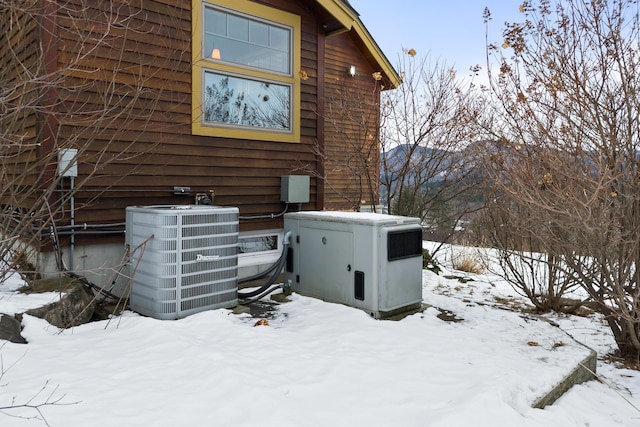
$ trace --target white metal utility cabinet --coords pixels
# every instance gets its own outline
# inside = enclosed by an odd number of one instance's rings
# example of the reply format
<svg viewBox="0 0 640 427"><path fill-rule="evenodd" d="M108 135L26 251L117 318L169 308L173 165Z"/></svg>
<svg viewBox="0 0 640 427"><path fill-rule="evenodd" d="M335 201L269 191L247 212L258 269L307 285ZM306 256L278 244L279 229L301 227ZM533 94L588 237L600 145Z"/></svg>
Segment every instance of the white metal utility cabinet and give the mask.
<svg viewBox="0 0 640 427"><path fill-rule="evenodd" d="M362 309L375 318L383 318L422 306L422 229L418 218L369 213L316 211L285 213L284 220L285 232L291 231L290 245L285 272L285 281L293 290L302 294Z"/></svg>

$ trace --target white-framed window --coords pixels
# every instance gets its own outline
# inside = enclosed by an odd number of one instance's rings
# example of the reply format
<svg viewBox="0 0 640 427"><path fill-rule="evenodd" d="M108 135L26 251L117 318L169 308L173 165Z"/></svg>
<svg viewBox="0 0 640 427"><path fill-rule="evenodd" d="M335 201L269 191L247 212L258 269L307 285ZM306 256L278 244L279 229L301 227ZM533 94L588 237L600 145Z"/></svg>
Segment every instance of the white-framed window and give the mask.
<svg viewBox="0 0 640 427"><path fill-rule="evenodd" d="M241 267L261 265L269 265L275 263L282 253L284 233L282 229L275 229L271 230L266 230L247 232L241 232L239 238L239 247L238 266Z"/></svg>
<svg viewBox="0 0 640 427"><path fill-rule="evenodd" d="M300 84L298 74L300 59L300 17L274 8L243 0L192 0L194 4L193 29L193 60L192 89L193 115L192 130L194 134L235 138L295 142L300 142Z"/></svg>

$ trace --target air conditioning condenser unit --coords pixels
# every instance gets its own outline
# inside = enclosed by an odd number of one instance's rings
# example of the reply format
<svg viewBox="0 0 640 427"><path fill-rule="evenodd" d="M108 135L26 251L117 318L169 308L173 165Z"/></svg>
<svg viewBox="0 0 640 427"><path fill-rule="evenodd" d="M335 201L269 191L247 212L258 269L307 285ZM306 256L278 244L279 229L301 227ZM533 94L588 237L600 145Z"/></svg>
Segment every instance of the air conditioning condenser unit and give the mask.
<svg viewBox="0 0 640 427"><path fill-rule="evenodd" d="M130 300L131 309L141 314L160 319L178 319L204 310L234 307L237 303L239 211L237 207L222 207L207 205L155 205L157 206L126 207L126 242L131 254L129 263L132 280Z"/></svg>

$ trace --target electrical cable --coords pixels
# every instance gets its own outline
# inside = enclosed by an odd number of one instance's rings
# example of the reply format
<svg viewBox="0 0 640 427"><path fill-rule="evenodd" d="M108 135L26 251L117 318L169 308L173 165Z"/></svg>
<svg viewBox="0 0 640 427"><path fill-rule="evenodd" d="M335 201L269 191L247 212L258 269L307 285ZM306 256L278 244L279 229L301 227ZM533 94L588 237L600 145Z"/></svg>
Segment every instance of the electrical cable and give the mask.
<svg viewBox="0 0 640 427"><path fill-rule="evenodd" d="M241 299L251 298L261 294L271 287L277 278L284 267L286 263L287 256L288 250L290 243L290 237L292 233L290 232L286 232L283 241L283 248L282 253L275 265L276 266L269 267L271 271L275 270L272 275L266 283L257 289L253 291L243 292L238 292L238 297Z"/></svg>
<svg viewBox="0 0 640 427"><path fill-rule="evenodd" d="M280 258L277 267L276 265L276 270L266 283L257 289L253 291L243 292L238 292L238 297L242 299L249 298L253 297L260 294L273 285L273 284L279 275L283 267L286 260L286 256Z"/></svg>
<svg viewBox="0 0 640 427"><path fill-rule="evenodd" d="M279 284L274 286L270 289L267 290L261 294L252 299L244 300L242 300L242 303L246 305L253 303L261 299L267 295L281 288L283 288L283 284Z"/></svg>
<svg viewBox="0 0 640 427"><path fill-rule="evenodd" d="M80 230L73 232L68 230L66 231L62 231L58 232L59 235L66 236L73 234L78 235L86 235L84 236L93 235L107 235L124 234L126 229L120 229L118 230Z"/></svg>
<svg viewBox="0 0 640 427"><path fill-rule="evenodd" d="M284 215L288 211L289 203L287 202L286 201L284 210L282 212L275 214L272 213L267 215L249 216L239 216L240 221L241 220L250 220L269 219L273 219L278 218Z"/></svg>
<svg viewBox="0 0 640 427"><path fill-rule="evenodd" d="M263 278L273 271L280 264L282 256L286 256L286 252L284 250L283 252L275 262L265 270L254 275L242 278L238 280L238 283L243 283Z"/></svg>
<svg viewBox="0 0 640 427"><path fill-rule="evenodd" d="M117 300L123 299L122 298L91 282L83 276L81 276L75 273L70 271L65 268L63 271L63 273L74 279L78 280L84 284L84 285L89 287L95 290L100 294L107 297Z"/></svg>
<svg viewBox="0 0 640 427"><path fill-rule="evenodd" d="M113 223L91 224L84 223L80 224L70 225L57 226L57 230L79 229L83 230L97 228L121 227L125 226L127 224L124 222L119 222L117 223Z"/></svg>
<svg viewBox="0 0 640 427"><path fill-rule="evenodd" d="M110 292L105 290L101 287L91 282L84 277L70 271L67 268L64 264L61 254L61 249L59 245L58 233L55 225L52 225L50 233L50 237L52 241L53 246L56 257L56 262L59 270L64 274L72 278L76 279L80 281L86 286L95 290L106 297L112 298L118 300L120 297Z"/></svg>

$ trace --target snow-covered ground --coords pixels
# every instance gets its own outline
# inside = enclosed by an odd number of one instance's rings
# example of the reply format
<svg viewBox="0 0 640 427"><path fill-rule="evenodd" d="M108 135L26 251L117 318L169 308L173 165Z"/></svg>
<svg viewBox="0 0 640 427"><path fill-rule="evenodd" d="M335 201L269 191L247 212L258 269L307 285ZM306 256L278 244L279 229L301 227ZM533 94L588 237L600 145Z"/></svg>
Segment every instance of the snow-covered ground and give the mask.
<svg viewBox="0 0 640 427"><path fill-rule="evenodd" d="M0 342L3 375L0 379L0 407L54 403L38 408L3 409L0 413L0 426L62 426L66 427L135 426L400 426L640 426L640 372L621 369L599 359L598 373L606 383L593 381L574 387L554 404L541 411L530 406L589 354L572 336L604 355L615 347L610 333L600 317L548 316L562 327L500 307L495 297L518 298L507 284L489 274L477 275L446 271L440 275L423 271L423 301L433 307L398 321L379 321L358 310L294 294L269 315L267 326L254 326L258 319L224 310L206 311L178 321L160 321L127 311L120 317L62 331L39 319L25 315L23 335L30 343L26 345ZM21 295L14 291L22 283L16 274L0 287L0 312L17 313L57 298L57 294ZM465 283L443 277L448 274L469 277L475 280ZM461 320L455 322L440 320L441 309Z"/></svg>

